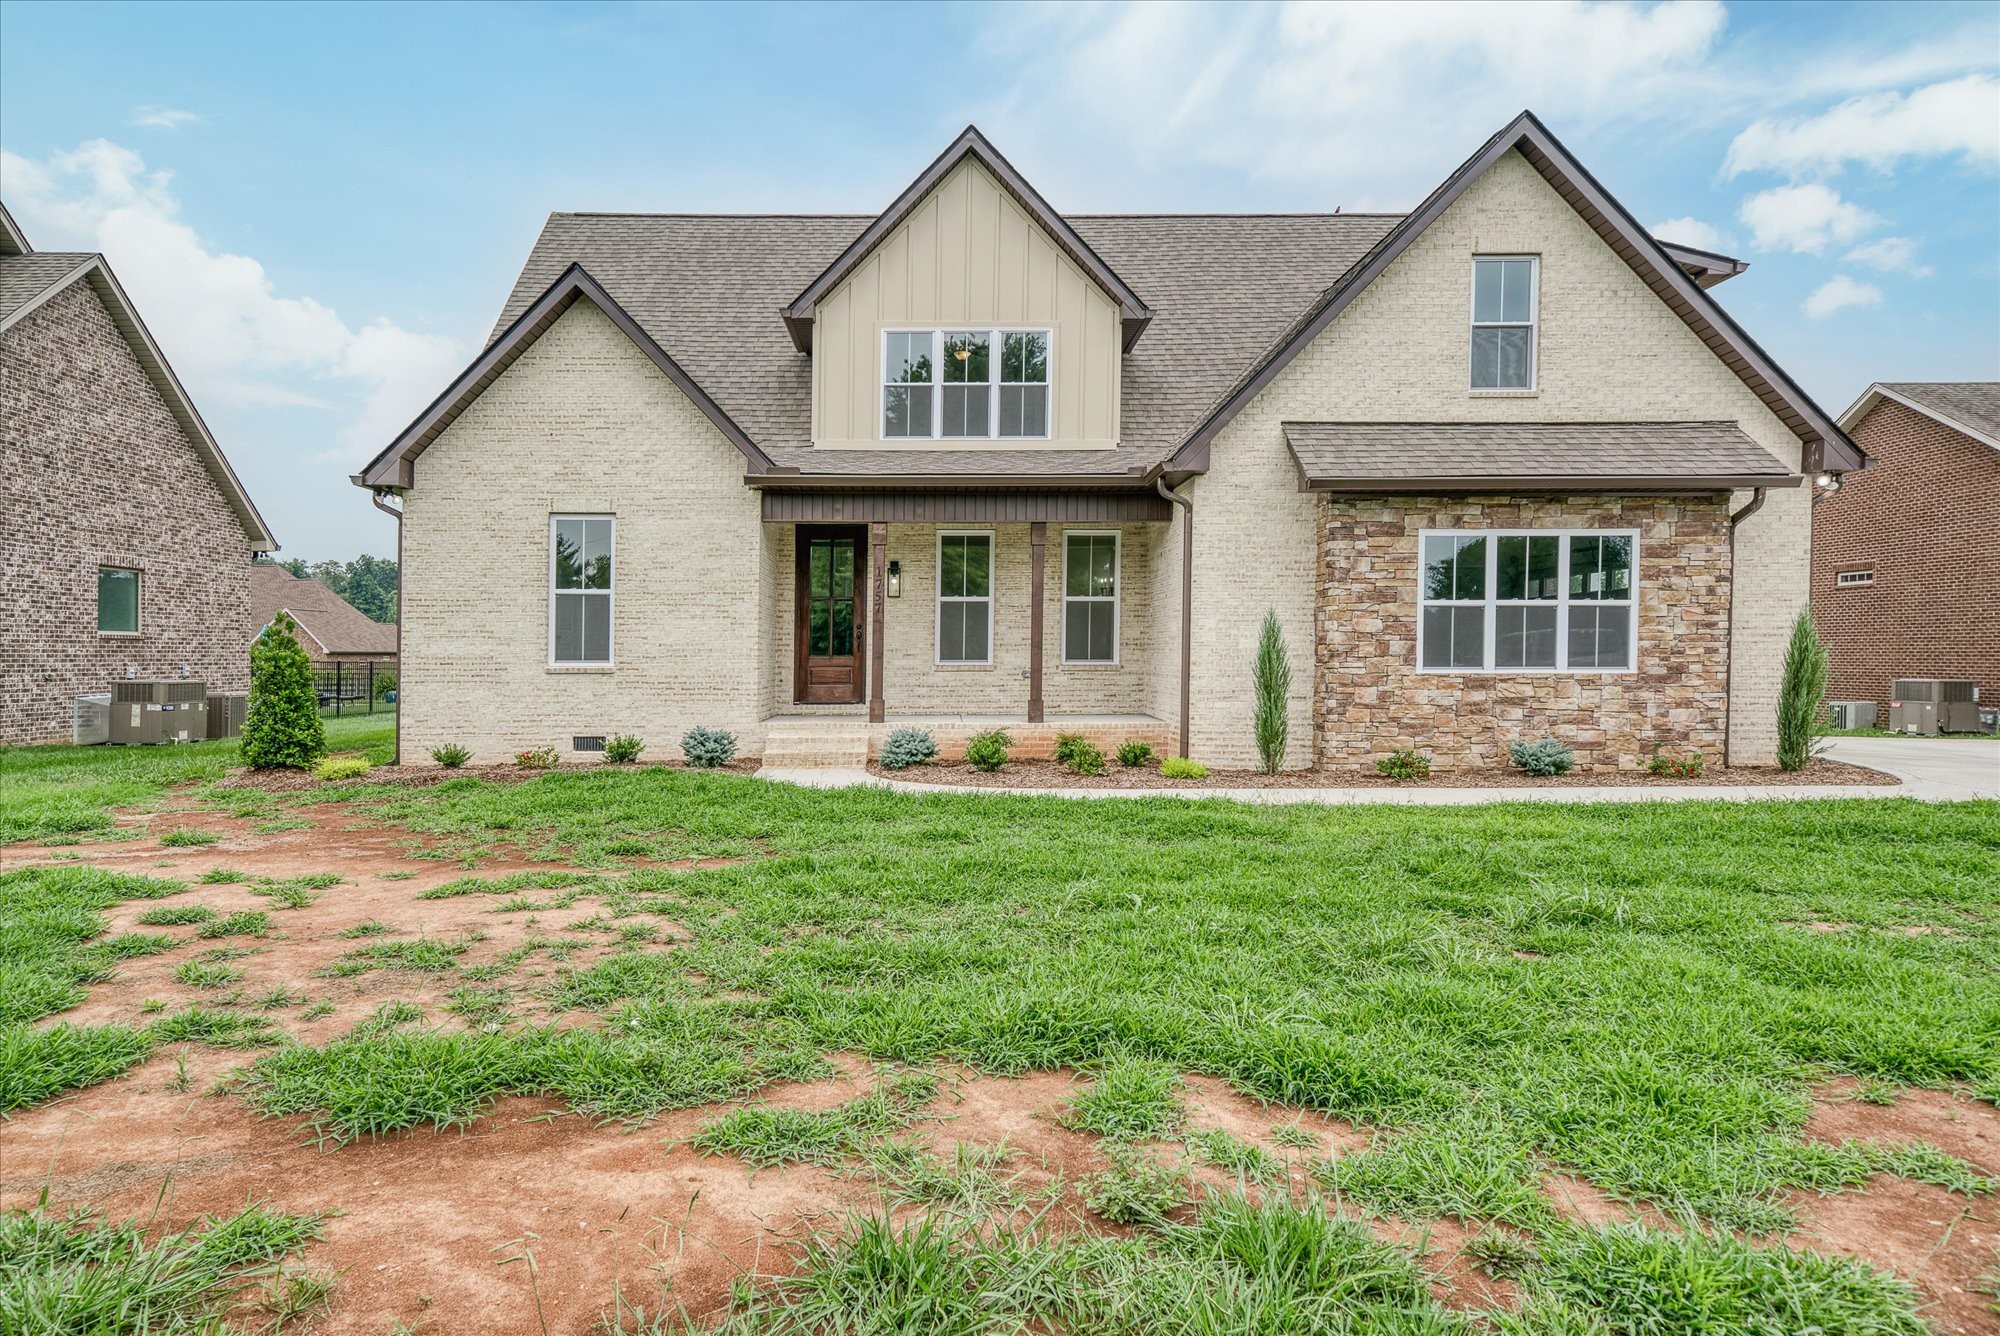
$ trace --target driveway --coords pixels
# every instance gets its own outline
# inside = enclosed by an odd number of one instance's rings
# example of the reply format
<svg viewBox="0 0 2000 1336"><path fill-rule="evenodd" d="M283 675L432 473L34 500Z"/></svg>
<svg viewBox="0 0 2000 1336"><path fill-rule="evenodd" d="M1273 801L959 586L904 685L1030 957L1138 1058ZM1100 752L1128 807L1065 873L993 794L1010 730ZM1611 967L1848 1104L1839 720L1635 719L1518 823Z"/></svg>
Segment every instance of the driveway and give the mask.
<svg viewBox="0 0 2000 1336"><path fill-rule="evenodd" d="M1893 773L1904 781L1906 796L1931 799L2000 798L2000 741L1953 738L1874 738L1842 737L1829 740L1827 755L1834 759Z"/></svg>

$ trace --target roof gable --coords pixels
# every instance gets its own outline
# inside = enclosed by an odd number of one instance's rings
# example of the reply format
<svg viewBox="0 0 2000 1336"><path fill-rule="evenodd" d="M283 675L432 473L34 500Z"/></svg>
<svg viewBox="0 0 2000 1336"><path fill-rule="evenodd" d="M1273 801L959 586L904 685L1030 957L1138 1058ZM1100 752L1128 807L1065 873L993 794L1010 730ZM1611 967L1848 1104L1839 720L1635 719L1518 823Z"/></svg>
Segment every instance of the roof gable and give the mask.
<svg viewBox="0 0 2000 1336"><path fill-rule="evenodd" d="M1523 112L1479 149L1318 299L1240 380L1166 462L1165 472L1182 475L1207 471L1211 443L1221 430L1495 163L1516 150L1691 329L1818 457L1812 467L1840 470L1862 467L1866 456L1826 414L1725 313L1667 249L1649 235L1530 112Z"/></svg>
<svg viewBox="0 0 2000 1336"><path fill-rule="evenodd" d="M833 260L781 313L799 351L811 351L814 314L819 301L831 292L901 225L964 160L972 158L1027 212L1031 220L1119 306L1127 349L1135 342L1151 317L1151 310L989 142L975 127L970 126Z"/></svg>
<svg viewBox="0 0 2000 1336"><path fill-rule="evenodd" d="M1841 416L1841 426L1851 432L1878 403L1888 399L1988 446L2000 449L2000 382L1878 382L1870 386Z"/></svg>
<svg viewBox="0 0 2000 1336"><path fill-rule="evenodd" d="M5 205L0 202L0 256L19 256L33 253L33 248Z"/></svg>

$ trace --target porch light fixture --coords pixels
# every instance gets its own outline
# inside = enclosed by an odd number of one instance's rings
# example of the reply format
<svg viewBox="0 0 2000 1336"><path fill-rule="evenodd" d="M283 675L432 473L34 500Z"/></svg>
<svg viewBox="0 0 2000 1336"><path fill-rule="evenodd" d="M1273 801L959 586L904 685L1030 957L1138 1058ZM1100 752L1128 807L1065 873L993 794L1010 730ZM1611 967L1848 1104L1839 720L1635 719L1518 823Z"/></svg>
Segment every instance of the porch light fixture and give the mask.
<svg viewBox="0 0 2000 1336"><path fill-rule="evenodd" d="M892 598L899 598L901 594L901 569L899 560L892 560L887 563L887 597Z"/></svg>

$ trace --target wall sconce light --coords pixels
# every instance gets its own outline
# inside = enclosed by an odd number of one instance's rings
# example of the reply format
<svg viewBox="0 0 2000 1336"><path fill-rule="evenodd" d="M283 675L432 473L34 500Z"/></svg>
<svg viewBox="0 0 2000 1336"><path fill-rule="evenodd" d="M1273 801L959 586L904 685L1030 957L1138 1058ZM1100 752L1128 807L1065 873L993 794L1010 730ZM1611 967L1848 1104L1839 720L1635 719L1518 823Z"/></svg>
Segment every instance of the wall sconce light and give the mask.
<svg viewBox="0 0 2000 1336"><path fill-rule="evenodd" d="M901 594L901 571L900 560L890 560L887 565L887 597L892 598L899 598Z"/></svg>

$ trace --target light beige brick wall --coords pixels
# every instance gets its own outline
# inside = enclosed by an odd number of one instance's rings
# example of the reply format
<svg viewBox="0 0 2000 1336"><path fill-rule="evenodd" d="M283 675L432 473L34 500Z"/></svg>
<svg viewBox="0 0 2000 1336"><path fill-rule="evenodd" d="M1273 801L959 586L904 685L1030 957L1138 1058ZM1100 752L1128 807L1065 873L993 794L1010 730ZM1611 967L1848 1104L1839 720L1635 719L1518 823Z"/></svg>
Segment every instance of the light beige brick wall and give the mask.
<svg viewBox="0 0 2000 1336"><path fill-rule="evenodd" d="M1290 764L1304 765L1312 754L1310 710L1315 541L1312 499L1302 494L1279 425L1286 420L1407 421L1730 420L1794 469L1801 459L1798 440L1518 155L1510 154L1479 179L1218 436L1209 473L1194 482L1196 553L1193 755L1213 763L1242 766L1254 758L1250 661L1265 608L1278 610L1292 649L1294 678ZM1773 760L1777 659L1789 621L1806 599L1810 526L1804 490L1777 491L1738 536L1730 708L1731 760L1761 765ZM1467 387L1471 261L1475 254L1536 254L1542 257L1537 391L1474 396Z"/></svg>
<svg viewBox="0 0 2000 1336"><path fill-rule="evenodd" d="M433 746L456 741L486 761L529 747L552 746L567 760L573 734L641 734L656 757L677 757L680 734L697 723L736 730L749 754L761 749L759 652L769 633L761 601L766 567L756 493L742 486L742 457L713 426L594 305L579 301L473 403L415 463L415 486L405 497L402 709L404 761L424 762ZM616 515L614 665L606 670L549 667L549 516L569 512Z"/></svg>

